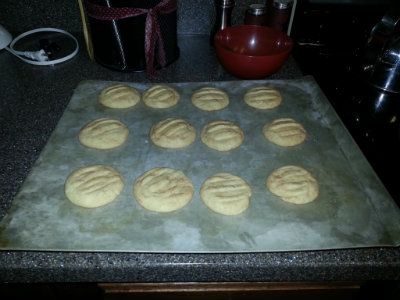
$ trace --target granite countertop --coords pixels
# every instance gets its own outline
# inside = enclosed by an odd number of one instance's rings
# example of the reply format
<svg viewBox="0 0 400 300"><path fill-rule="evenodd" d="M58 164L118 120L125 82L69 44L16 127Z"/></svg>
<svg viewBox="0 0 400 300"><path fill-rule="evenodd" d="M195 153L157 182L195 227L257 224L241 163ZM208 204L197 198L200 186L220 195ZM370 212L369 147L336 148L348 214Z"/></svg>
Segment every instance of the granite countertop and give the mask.
<svg viewBox="0 0 400 300"><path fill-rule="evenodd" d="M0 281L5 282L124 282L233 281L292 281L335 280L339 281L383 279L400 279L400 248L372 248L363 249L293 252L225 254L161 254L139 253L92 253L5 251L0 251ZM5 215L11 204L12 200L47 141L67 105L75 87L84 79L146 82L150 80L142 73L121 73L109 70L89 60L83 48L76 58L66 63L52 67L38 67L25 64L5 51L0 52L0 88L2 92L0 98L0 207L0 218ZM179 60L158 73L152 82L222 81L235 79L219 66L213 50L208 44L208 37L199 35L180 37L181 56ZM287 79L298 78L302 76L295 62L291 57L281 70L268 79Z"/></svg>

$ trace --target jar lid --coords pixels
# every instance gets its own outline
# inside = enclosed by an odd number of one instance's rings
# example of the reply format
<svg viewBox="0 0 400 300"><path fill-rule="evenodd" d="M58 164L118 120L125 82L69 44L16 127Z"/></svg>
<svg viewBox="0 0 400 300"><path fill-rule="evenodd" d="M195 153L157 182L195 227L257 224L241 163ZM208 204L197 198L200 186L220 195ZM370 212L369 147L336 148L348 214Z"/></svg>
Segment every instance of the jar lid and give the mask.
<svg viewBox="0 0 400 300"><path fill-rule="evenodd" d="M216 5L218 5L224 7L234 7L235 5L235 0L215 0Z"/></svg>
<svg viewBox="0 0 400 300"><path fill-rule="evenodd" d="M266 6L262 4L250 4L247 10L247 13L253 15L257 16L262 15L264 15L266 12Z"/></svg>
<svg viewBox="0 0 400 300"><path fill-rule="evenodd" d="M274 0L273 3L273 7L277 9L285 9L290 8L293 4L293 0Z"/></svg>

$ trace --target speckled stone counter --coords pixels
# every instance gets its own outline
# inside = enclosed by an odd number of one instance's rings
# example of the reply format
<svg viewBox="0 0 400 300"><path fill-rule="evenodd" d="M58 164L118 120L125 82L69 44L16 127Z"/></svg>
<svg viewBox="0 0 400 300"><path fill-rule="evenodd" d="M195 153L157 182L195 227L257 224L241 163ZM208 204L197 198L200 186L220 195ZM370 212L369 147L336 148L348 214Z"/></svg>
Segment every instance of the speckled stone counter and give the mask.
<svg viewBox="0 0 400 300"><path fill-rule="evenodd" d="M0 251L0 281L5 282L156 282L193 281L284 281L339 280L400 279L400 249L389 248L270 253L218 254L80 253ZM0 52L0 191L0 218L5 215L11 204L12 200L59 120L75 88L80 81L88 79L148 82L149 80L144 73L121 73L109 70L89 60L82 49L77 57L62 65L51 67L35 67L23 63L5 51ZM181 58L160 73L151 81L160 82L214 81L236 79L219 67L213 49L208 46L208 36L180 36ZM279 72L269 78L291 79L302 76L295 62L291 58Z"/></svg>

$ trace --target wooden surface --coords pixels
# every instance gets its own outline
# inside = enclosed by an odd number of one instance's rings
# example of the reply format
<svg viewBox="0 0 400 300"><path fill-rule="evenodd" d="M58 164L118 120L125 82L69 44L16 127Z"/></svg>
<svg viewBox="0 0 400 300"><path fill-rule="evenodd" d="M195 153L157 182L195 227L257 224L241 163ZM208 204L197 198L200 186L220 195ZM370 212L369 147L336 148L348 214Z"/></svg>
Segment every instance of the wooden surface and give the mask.
<svg viewBox="0 0 400 300"><path fill-rule="evenodd" d="M400 300L400 281L369 281L367 282L332 282L259 282L201 283L197 282L187 283L105 283L98 284L94 283L28 283L8 284L0 283L0 299L33 299L82 300L92 299L96 300L141 299L151 300L158 299L167 300L171 299L178 300L194 299L221 300L255 300L264 299L273 300L277 299L282 300L344 300L348 299L355 300L373 300L377 299L392 300Z"/></svg>
<svg viewBox="0 0 400 300"><path fill-rule="evenodd" d="M248 300L269 299L277 299L286 300L294 299L298 300L305 299L309 300L318 299L356 299L360 288L360 283L352 282L316 283L307 282L293 283L285 282L279 283L257 282L226 282L224 283L141 283L99 284L99 286L104 292L104 299L112 300L123 299L201 299L221 300L226 299L244 299Z"/></svg>

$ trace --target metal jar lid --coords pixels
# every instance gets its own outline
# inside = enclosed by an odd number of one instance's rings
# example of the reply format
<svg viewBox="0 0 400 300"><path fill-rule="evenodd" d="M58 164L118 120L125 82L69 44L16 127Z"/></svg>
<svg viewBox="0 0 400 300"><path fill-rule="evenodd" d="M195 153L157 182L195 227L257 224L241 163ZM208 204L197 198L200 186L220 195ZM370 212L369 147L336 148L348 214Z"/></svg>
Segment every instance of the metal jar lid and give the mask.
<svg viewBox="0 0 400 300"><path fill-rule="evenodd" d="M273 3L273 7L277 9L282 10L286 9L291 8L293 4L293 0L274 0Z"/></svg>
<svg viewBox="0 0 400 300"><path fill-rule="evenodd" d="M246 12L248 14L258 16L267 14L266 13L266 6L262 4L250 4Z"/></svg>
<svg viewBox="0 0 400 300"><path fill-rule="evenodd" d="M235 5L235 0L215 0L215 5L220 6L224 8L228 8L236 6Z"/></svg>

